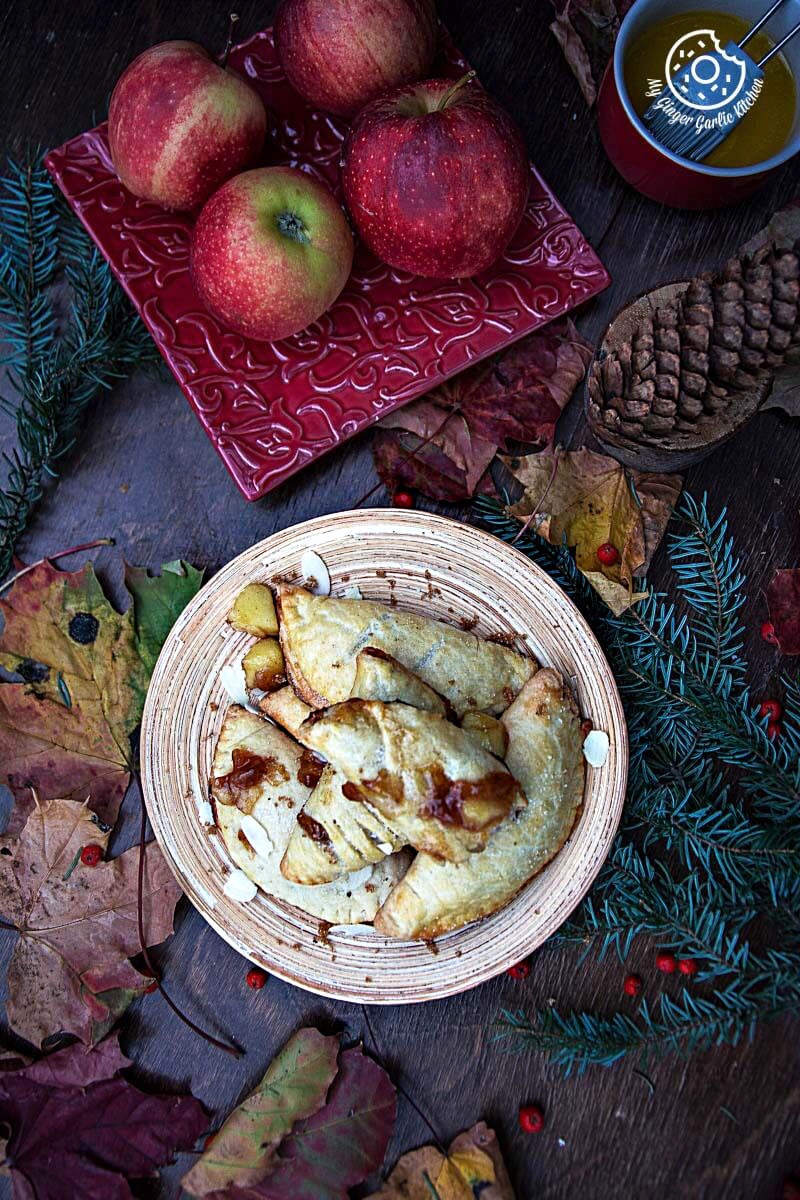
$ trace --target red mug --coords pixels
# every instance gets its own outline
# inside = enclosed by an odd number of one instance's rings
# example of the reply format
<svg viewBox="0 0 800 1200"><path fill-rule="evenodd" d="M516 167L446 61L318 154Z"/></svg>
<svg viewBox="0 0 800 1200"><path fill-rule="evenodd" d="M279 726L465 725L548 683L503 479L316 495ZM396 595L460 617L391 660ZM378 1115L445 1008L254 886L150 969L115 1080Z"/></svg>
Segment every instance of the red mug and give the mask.
<svg viewBox="0 0 800 1200"><path fill-rule="evenodd" d="M597 103L598 128L603 145L611 162L626 181L645 196L672 207L691 209L708 209L732 204L751 195L785 162L800 150L800 103L796 109L791 135L782 150L767 160L748 167L722 168L696 163L672 153L654 138L634 109L626 88L623 67L627 47L651 24L675 14L708 9L704 4L682 3L678 0L636 0L621 24L613 55L602 80ZM800 20L800 0L788 0L770 21L768 28L773 40L778 40ZM725 10L753 23L755 19L753 0L725 0ZM800 41L799 37L785 47L785 56L797 81L800 77Z"/></svg>

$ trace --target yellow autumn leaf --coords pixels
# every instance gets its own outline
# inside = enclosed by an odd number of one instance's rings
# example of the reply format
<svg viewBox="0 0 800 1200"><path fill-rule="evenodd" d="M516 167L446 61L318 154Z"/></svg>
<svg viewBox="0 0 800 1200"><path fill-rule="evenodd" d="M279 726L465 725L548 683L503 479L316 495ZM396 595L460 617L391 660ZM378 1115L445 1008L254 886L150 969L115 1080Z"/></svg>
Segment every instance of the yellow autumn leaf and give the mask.
<svg viewBox="0 0 800 1200"><path fill-rule="evenodd" d="M683 482L680 476L648 474L626 469L613 458L584 449L569 452L559 451L503 460L525 491L521 500L507 510L552 544L574 547L577 566L616 616L648 593L635 590L634 577L644 575L660 541ZM620 556L614 565L602 565L597 558L598 547L610 542Z"/></svg>
<svg viewBox="0 0 800 1200"><path fill-rule="evenodd" d="M367 1200L473 1200L478 1195L484 1200L514 1200L514 1194L494 1132L483 1123L479 1123L458 1135L451 1143L446 1154L430 1144L403 1155L379 1191L371 1195Z"/></svg>

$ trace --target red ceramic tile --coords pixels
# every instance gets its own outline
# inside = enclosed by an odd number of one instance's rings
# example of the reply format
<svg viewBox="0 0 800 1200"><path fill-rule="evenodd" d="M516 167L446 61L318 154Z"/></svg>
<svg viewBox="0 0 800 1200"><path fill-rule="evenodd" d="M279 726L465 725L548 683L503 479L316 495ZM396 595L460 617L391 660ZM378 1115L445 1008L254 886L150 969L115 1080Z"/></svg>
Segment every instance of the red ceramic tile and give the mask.
<svg viewBox="0 0 800 1200"><path fill-rule="evenodd" d="M534 168L528 212L506 255L482 275L461 282L424 279L386 267L360 246L349 283L332 309L305 331L277 343L252 342L224 328L201 307L187 274L191 218L167 213L154 204L135 199L117 180L110 161L105 124L50 152L45 161L55 180L125 288L238 487L247 499L256 499L318 457L403 404L465 368L578 305L608 285L609 274ZM254 83L271 114L267 162L299 165L338 191L338 161L347 126L341 119L310 109L291 89L278 65L270 29L232 50L229 64ZM446 44L434 74L460 76L467 64L442 35Z"/></svg>

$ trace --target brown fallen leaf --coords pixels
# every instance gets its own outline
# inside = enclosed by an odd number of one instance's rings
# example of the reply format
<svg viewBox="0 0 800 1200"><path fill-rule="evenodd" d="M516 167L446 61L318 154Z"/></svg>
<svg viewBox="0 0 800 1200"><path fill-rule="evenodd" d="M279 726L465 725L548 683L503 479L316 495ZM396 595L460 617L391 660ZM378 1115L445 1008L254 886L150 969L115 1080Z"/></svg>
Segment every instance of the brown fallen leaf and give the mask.
<svg viewBox="0 0 800 1200"><path fill-rule="evenodd" d="M446 1156L434 1146L429 1145L408 1153L400 1159L380 1190L370 1195L366 1200L472 1200L479 1195L481 1200L514 1200L514 1194L494 1132L482 1121L461 1133L451 1142Z"/></svg>
<svg viewBox="0 0 800 1200"><path fill-rule="evenodd" d="M434 498L456 501L472 496L497 451L496 443L474 436L464 415L446 409L426 397L384 419L374 435L373 450L378 474L392 492L401 484Z"/></svg>
<svg viewBox="0 0 800 1200"><path fill-rule="evenodd" d="M566 60L577 80L587 104L591 107L596 99L598 86L607 63L612 53L621 21L634 0L552 0L556 16L550 28L559 43Z"/></svg>
<svg viewBox="0 0 800 1200"><path fill-rule="evenodd" d="M10 786L17 802L6 832L18 833L32 807L34 790L41 800L57 797L84 800L88 795L91 807L106 823L113 823L129 782L132 753L130 737L138 725L155 655L176 615L201 584L201 574L183 562L167 564L155 579L139 569L128 569L135 602L121 615L108 602L90 564L75 572L62 572L46 561L19 577L0 606L5 624L0 639L0 665L23 678L21 683L0 682L0 778Z"/></svg>
<svg viewBox="0 0 800 1200"><path fill-rule="evenodd" d="M18 838L0 837L0 911L19 933L8 970L7 1020L14 1031L36 1045L64 1030L91 1044L99 1040L134 996L148 989L152 981L135 970L128 959L140 950L137 922L138 846L94 867L80 863L81 848L92 843L106 849L110 832L84 804L64 799L52 799L36 804ZM162 942L172 931L173 910L181 893L158 847L152 843L146 849L143 894L143 922L147 946Z"/></svg>
<svg viewBox="0 0 800 1200"><path fill-rule="evenodd" d="M773 624L781 653L788 656L800 655L800 568L777 570L766 591L770 620Z"/></svg>
<svg viewBox="0 0 800 1200"><path fill-rule="evenodd" d="M394 412L380 423L373 442L376 470L390 492L402 484L435 499L455 501L469 498L484 486L486 472L498 449L507 450L511 441L544 449L552 443L556 422L587 367L592 350L567 318L547 326L513 344L505 354L470 367L421 399Z"/></svg>
<svg viewBox="0 0 800 1200"><path fill-rule="evenodd" d="M585 449L569 452L559 451L503 461L525 490L523 498L508 510L553 545L565 544L575 548L577 566L617 616L647 594L634 591L634 576L645 575L682 487L680 476L646 474L626 469L613 459ZM620 560L613 566L601 565L596 552L605 542L615 546Z"/></svg>

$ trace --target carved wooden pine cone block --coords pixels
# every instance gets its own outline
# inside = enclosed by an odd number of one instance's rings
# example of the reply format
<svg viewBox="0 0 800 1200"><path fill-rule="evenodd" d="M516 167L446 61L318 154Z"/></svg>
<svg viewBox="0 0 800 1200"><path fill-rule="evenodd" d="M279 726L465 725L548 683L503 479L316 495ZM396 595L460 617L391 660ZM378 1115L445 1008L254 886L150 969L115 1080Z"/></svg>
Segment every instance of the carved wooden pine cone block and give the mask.
<svg viewBox="0 0 800 1200"><path fill-rule="evenodd" d="M645 295L623 310L608 328L588 375L587 413L592 432L610 453L628 465L654 470L679 470L706 456L753 415L768 396L776 371L786 364L800 362L800 241L756 240L746 251L730 259L721 271L705 273L688 282L667 285Z"/></svg>

